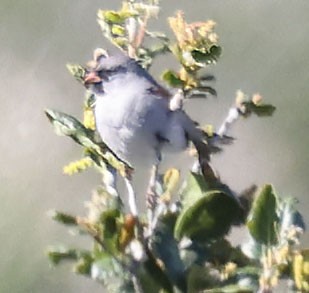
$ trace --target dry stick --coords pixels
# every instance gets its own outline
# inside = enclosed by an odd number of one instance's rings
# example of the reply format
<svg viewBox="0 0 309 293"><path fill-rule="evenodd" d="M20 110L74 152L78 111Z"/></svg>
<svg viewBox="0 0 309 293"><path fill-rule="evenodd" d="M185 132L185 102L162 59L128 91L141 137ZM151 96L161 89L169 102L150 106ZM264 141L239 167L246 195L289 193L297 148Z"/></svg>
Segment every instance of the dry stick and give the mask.
<svg viewBox="0 0 309 293"><path fill-rule="evenodd" d="M136 58L136 49L134 45L134 41L136 37L137 29L138 24L135 18L132 17L128 19L128 21L127 28L129 41L128 44L128 55L132 58Z"/></svg>
<svg viewBox="0 0 309 293"><path fill-rule="evenodd" d="M147 24L149 17L149 16L147 13L144 18L144 19L140 25L140 28L136 35L134 47L135 45L135 49L136 48L140 47L144 39L146 30Z"/></svg>
<svg viewBox="0 0 309 293"><path fill-rule="evenodd" d="M152 167L149 182L147 189L147 198L148 214L147 214L149 222L151 222L153 215L153 210L155 207L157 199L156 190L156 183L158 171L158 164L154 164Z"/></svg>
<svg viewBox="0 0 309 293"><path fill-rule="evenodd" d="M155 149L156 156L156 160L152 167L151 171L151 175L149 181L147 192L147 197L148 205L147 209L148 223L148 229L145 237L148 238L152 234L160 216L164 210L162 207L162 204L165 209L165 204L161 201L160 203L160 198L157 193L156 190L156 184L157 182L159 165L162 159L161 150L160 146L159 147ZM159 202L159 207L158 205Z"/></svg>
<svg viewBox="0 0 309 293"><path fill-rule="evenodd" d="M156 226L159 220L159 217L163 214L166 209L166 202L165 204L162 200L159 204L159 205L156 206L155 213L153 213L152 221L149 223L148 232L147 236L149 237L153 233Z"/></svg>
<svg viewBox="0 0 309 293"><path fill-rule="evenodd" d="M229 129L231 128L232 124L233 124L238 120L239 116L239 110L235 107L231 107L229 110L228 114L226 118L219 129L217 133L221 137L226 134Z"/></svg>
<svg viewBox="0 0 309 293"><path fill-rule="evenodd" d="M137 21L134 17L129 18L129 22L127 26L129 37L128 52L130 57L132 58L136 58L136 51L141 45L143 41L145 36L146 28L149 17L148 12L144 17L144 18L139 25Z"/></svg>

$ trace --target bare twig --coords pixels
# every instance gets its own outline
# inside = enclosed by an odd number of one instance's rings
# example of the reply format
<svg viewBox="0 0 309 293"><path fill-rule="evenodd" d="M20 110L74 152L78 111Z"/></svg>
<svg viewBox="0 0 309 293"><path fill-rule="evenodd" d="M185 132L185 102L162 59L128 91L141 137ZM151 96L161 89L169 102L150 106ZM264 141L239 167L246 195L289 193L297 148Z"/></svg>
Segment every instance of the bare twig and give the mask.
<svg viewBox="0 0 309 293"><path fill-rule="evenodd" d="M106 189L107 192L113 196L118 197L119 197L119 195L116 187L117 171L112 167L108 165L106 165L106 168L103 173L103 178L102 180Z"/></svg>
<svg viewBox="0 0 309 293"><path fill-rule="evenodd" d="M133 275L132 280L135 292L138 293L143 293L143 291L140 283L138 279L135 275Z"/></svg>
<svg viewBox="0 0 309 293"><path fill-rule="evenodd" d="M136 201L136 197L135 192L132 185L131 179L127 177L124 177L124 180L127 188L128 194L128 202L130 210L133 216L137 218L138 217L138 213Z"/></svg>
<svg viewBox="0 0 309 293"><path fill-rule="evenodd" d="M222 137L227 134L228 131L231 127L238 119L240 115L237 107L231 107L229 110L227 117L225 118L218 131L217 130L217 134L221 137ZM196 159L191 168L191 171L194 173L201 173L201 168L200 164L198 160L197 161Z"/></svg>
<svg viewBox="0 0 309 293"><path fill-rule="evenodd" d="M154 214L158 201L158 196L156 192L156 183L158 172L158 163L152 166L151 173L147 190L147 214L149 227L152 226L152 222Z"/></svg>
<svg viewBox="0 0 309 293"><path fill-rule="evenodd" d="M237 121L240 115L239 116L239 111L237 107L231 107L229 111L227 116L217 132L218 135L222 137L224 135L225 135L232 125L233 124Z"/></svg>

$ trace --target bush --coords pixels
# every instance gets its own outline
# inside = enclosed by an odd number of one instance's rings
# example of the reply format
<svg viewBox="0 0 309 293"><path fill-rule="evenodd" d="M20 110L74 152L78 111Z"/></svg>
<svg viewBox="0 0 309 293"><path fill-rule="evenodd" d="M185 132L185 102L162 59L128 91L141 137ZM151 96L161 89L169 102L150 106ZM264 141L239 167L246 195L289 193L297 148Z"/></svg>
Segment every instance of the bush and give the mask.
<svg viewBox="0 0 309 293"><path fill-rule="evenodd" d="M296 200L292 198L281 198L270 183L260 187L252 186L240 194L236 194L232 189L221 181L208 162L202 165L194 164L188 177L181 183L178 169L171 168L157 178L155 184L149 183L154 194L146 196L148 218L141 214L136 217L126 212L120 196L114 186L113 169L125 178L132 174L132 167L119 160L97 136L93 112L94 96L86 91L83 123L65 113L48 109L46 114L57 134L70 137L83 148L83 158L64 167L64 173L71 175L92 167L102 174L103 182L95 191L87 205L88 213L85 217L75 216L57 211L53 213L53 219L90 236L94 243L92 248L82 251L75 248L55 247L48 250L49 259L55 265L68 260L74 262L74 272L87 276L102 283L111 292L271 292L282 278L287 280L291 290L309 291L309 252L299 248L299 239L305 228L302 217L296 208ZM208 67L215 64L219 59L221 50L213 21L186 23L183 12L178 12L167 20L174 34L174 39L170 39L164 33L148 31L148 19L158 16L159 8L157 1L143 1L124 1L120 10L98 10L98 21L104 36L113 44L148 69L158 55L169 54L179 62L179 71L167 69L162 73L162 78L169 87L177 90L175 96L180 93L182 98L176 102L181 103L183 99L204 98L217 93L210 84L214 77L207 72ZM264 103L259 93L249 96L237 90L235 102L222 125L215 131L212 125L201 126L211 153L220 153L223 147L233 142L233 138L227 135L228 128L240 118L271 116L275 110L274 106ZM251 239L240 247L235 247L229 242L227 235L235 224L248 230ZM71 64L67 68L77 80L83 83L87 69L81 65ZM101 49L95 51L94 56L106 53Z"/></svg>

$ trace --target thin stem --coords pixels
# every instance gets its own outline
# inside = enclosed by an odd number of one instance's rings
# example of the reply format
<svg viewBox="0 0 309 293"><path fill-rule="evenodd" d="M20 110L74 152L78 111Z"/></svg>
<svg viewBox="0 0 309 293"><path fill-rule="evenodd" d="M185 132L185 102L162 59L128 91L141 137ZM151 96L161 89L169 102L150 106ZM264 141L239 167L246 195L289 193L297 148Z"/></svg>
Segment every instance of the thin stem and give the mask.
<svg viewBox="0 0 309 293"><path fill-rule="evenodd" d="M237 108L235 107L231 107L226 118L217 132L218 135L221 136L225 135L232 125L232 124L236 122L239 117L239 113Z"/></svg>
<svg viewBox="0 0 309 293"><path fill-rule="evenodd" d="M147 213L149 225L152 221L153 215L153 211L155 210L157 203L158 197L156 193L156 183L158 172L158 164L156 164L152 166L151 173L148 186L147 189Z"/></svg>
<svg viewBox="0 0 309 293"><path fill-rule="evenodd" d="M119 197L119 195L116 187L117 173L116 169L112 167L109 165L107 165L106 168L103 173L103 179L102 179L107 192L112 195L116 197Z"/></svg>
<svg viewBox="0 0 309 293"><path fill-rule="evenodd" d="M124 180L127 188L128 194L128 202L130 211L133 216L136 220L137 233L138 237L142 242L143 243L145 243L145 241L143 233L143 228L138 216L139 216L136 201L136 197L134 189L130 178L126 177L124 177Z"/></svg>
<svg viewBox="0 0 309 293"><path fill-rule="evenodd" d="M142 45L145 35L147 24L149 17L147 14L144 16L144 20L142 21L141 22L139 29L136 35L136 37L134 41L134 45L135 49L139 48Z"/></svg>
<svg viewBox="0 0 309 293"><path fill-rule="evenodd" d="M160 148L156 149L156 161L154 165L152 166L151 173L147 190L147 201L148 205L147 209L148 225L148 236L150 236L156 224L155 218L156 216L157 210L157 206L159 198L157 193L156 190L156 181L157 183L159 165L161 161L161 153Z"/></svg>
<svg viewBox="0 0 309 293"><path fill-rule="evenodd" d="M136 218L138 217L138 211L136 201L136 197L131 181L132 180L127 177L124 177L124 180L127 188L128 194L128 202L131 214Z"/></svg>
<svg viewBox="0 0 309 293"><path fill-rule="evenodd" d="M201 167L198 159L195 159L195 160L191 168L191 172L197 174L201 173Z"/></svg>
<svg viewBox="0 0 309 293"><path fill-rule="evenodd" d="M133 275L132 280L134 288L136 293L143 293L143 291L140 283L137 277Z"/></svg>

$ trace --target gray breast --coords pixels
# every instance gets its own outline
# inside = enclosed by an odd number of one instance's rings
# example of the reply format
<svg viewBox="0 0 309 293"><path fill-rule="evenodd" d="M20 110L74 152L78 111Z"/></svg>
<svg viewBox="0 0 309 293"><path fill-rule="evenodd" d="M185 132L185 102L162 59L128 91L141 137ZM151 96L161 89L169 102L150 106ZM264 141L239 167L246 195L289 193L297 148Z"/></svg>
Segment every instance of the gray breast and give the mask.
<svg viewBox="0 0 309 293"><path fill-rule="evenodd" d="M148 89L151 84L146 80L138 78L132 73L126 73L113 78L104 85L104 94L97 97L95 112L97 128L103 141L123 160L133 164L141 158L155 160L155 149L158 145L157 134L164 132L168 119L168 108L167 101L159 97L149 93Z"/></svg>

